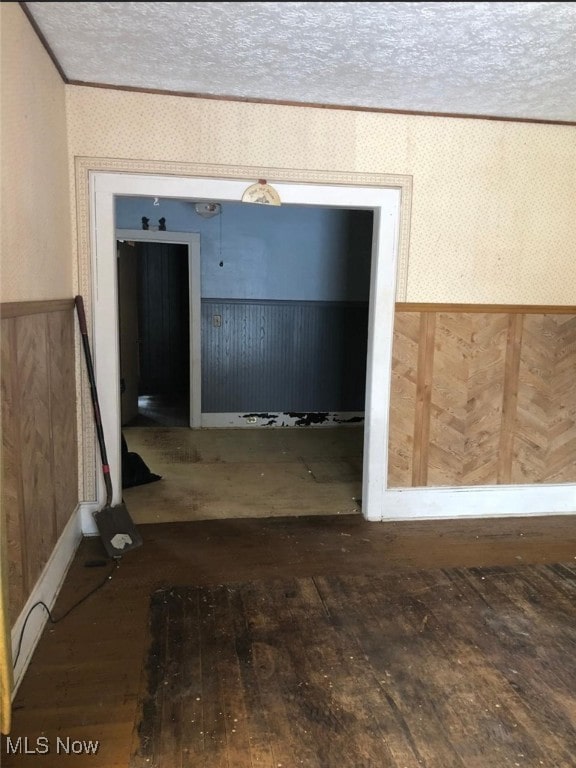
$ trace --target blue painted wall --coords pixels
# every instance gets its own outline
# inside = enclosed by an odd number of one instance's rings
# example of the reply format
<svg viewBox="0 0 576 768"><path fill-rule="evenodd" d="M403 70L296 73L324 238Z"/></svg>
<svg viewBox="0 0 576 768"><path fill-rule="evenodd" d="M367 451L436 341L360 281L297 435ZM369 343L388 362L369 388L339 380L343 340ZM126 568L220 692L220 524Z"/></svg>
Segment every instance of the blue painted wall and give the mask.
<svg viewBox="0 0 576 768"><path fill-rule="evenodd" d="M354 211L287 205L275 207L237 203L222 203L222 214L208 220L196 214L193 202L159 198L159 205L154 206L154 198L118 197L116 204L116 227L127 229L141 229L143 216L150 218L150 227L157 227L159 217L166 218L166 230L201 233L202 298L259 299L309 301L368 301L372 231L372 212Z"/></svg>

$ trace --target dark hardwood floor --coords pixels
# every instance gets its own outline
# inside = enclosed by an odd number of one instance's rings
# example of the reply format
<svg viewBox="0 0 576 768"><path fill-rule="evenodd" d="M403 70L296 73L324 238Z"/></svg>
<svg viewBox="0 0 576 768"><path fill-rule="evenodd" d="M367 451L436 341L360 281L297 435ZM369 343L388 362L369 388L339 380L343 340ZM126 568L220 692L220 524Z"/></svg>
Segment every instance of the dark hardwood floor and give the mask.
<svg viewBox="0 0 576 768"><path fill-rule="evenodd" d="M374 524L351 514L343 517L275 518L209 521L140 526L145 545L125 556L107 584L56 625L48 624L15 700L12 739L27 737L31 749L43 735L51 748L48 754L7 754L4 742L2 766L92 766L103 768L197 766L219 768L308 766L312 768L425 766L429 768L503 768L507 766L573 768L576 719L574 568L576 561L576 518L564 517ZM196 703L175 692L175 680L157 672L169 659L176 674L184 651L188 664L203 662L202 712L209 728L215 727L222 707L267 720L251 730L244 719L226 750L200 748L198 729L189 728L178 743L169 727L173 708ZM103 579L111 566L86 565L105 556L99 539L83 540L53 612L56 618ZM153 608L171 611L170 591L215 606L212 611L186 614L188 632L166 636L161 656L157 641L170 618ZM100 742L96 755L56 753L57 738ZM185 646L192 627L209 621L214 640L205 640L199 656ZM238 688L238 653L258 653L259 664ZM313 693L298 697L298 682L316 683ZM143 736L158 735L147 755ZM224 596L235 609L224 611ZM565 563L559 570L540 566ZM243 621L248 633L238 633ZM328 691L317 687L325 679Z"/></svg>

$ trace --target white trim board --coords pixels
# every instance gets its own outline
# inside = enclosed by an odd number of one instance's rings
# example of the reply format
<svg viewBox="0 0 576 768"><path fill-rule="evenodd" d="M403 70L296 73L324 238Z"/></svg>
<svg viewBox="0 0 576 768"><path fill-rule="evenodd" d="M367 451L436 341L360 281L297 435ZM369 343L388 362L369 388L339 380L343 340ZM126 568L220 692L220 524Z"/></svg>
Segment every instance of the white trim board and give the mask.
<svg viewBox="0 0 576 768"><path fill-rule="evenodd" d="M151 242L187 245L188 251L189 275L189 337L190 341L189 360L190 389L189 400L190 427L194 428L201 425L201 274L200 251L200 233L145 230L116 229L116 239L137 242Z"/></svg>
<svg viewBox="0 0 576 768"><path fill-rule="evenodd" d="M386 489L383 495L384 507L380 517L368 517L373 521L396 521L471 518L518 517L529 516L546 516L570 514L576 514L576 484L548 485L502 485L498 486Z"/></svg>
<svg viewBox="0 0 576 768"><path fill-rule="evenodd" d="M363 511L367 518L379 518L383 508L384 478L387 474L388 410L390 395L392 340L396 287L402 189L397 187L361 186L316 183L274 182L284 206L288 204L374 210L374 219L369 318L364 442ZM114 492L113 504L121 503L119 357L116 270L116 235L114 202L117 195L160 197L214 201L239 201L245 190L255 180L249 176L243 179L183 177L94 171L89 173L91 234L91 260L93 295L94 358L101 413ZM98 483L98 504L104 504L104 488L101 478Z"/></svg>
<svg viewBox="0 0 576 768"><path fill-rule="evenodd" d="M35 586L11 631L12 656L15 660L24 623L33 605L39 601L44 601L51 611L82 537L79 507L72 515L58 541ZM13 699L16 694L48 619L46 611L43 607L37 606L30 616L25 628L18 662L14 670L14 678Z"/></svg>
<svg viewBox="0 0 576 768"><path fill-rule="evenodd" d="M302 413L270 412L255 412L253 413L203 413L201 419L201 427L206 428L276 428L289 427L322 428L332 428L340 426L357 426L363 424L365 416L364 412L314 412Z"/></svg>

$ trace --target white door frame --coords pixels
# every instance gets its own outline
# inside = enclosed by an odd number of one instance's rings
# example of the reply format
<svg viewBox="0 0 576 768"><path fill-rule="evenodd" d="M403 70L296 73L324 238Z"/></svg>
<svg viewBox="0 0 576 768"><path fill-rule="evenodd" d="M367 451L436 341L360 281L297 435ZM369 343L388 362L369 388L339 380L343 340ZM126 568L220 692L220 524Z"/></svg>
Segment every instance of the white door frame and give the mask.
<svg viewBox="0 0 576 768"><path fill-rule="evenodd" d="M201 278L200 255L200 234L190 232L154 231L146 230L116 229L116 239L134 242L149 242L171 244L182 244L187 246L188 254L189 296L189 424L190 428L201 428Z"/></svg>
<svg viewBox="0 0 576 768"><path fill-rule="evenodd" d="M390 396L392 346L402 189L397 187L353 186L274 182L284 204L374 210L374 221L369 316L364 441L362 510L365 519L382 520L388 449L388 416ZM121 503L119 358L116 255L115 197L119 195L141 196L213 201L239 201L244 191L254 180L223 179L98 172L90 172L91 255L93 280L94 357L103 428L109 445L108 456L114 493L113 504ZM98 503L103 504L103 484L99 483ZM91 522L85 519L84 533L93 532Z"/></svg>
<svg viewBox="0 0 576 768"><path fill-rule="evenodd" d="M275 178L280 172L287 181L273 182L285 204L371 209L375 212L370 295L364 443L363 514L367 520L410 520L568 514L575 514L576 483L461 487L387 488L388 447L393 331L396 285L399 300L405 300L411 185L407 177L380 175L297 171L220 166L204 166L90 158L77 158L79 265L79 286L92 301L88 321L94 331L94 361L99 390L103 426L109 448L108 454L114 491L113 504L121 502L120 471L120 404L116 266L115 195L125 195L213 201L239 201L246 188L257 178ZM96 442L92 436L83 444L82 465L91 500L81 503L82 530L85 535L98 534L91 513L104 504L105 490L95 453ZM86 386L79 417L89 419L90 403ZM99 485L91 487L93 477Z"/></svg>

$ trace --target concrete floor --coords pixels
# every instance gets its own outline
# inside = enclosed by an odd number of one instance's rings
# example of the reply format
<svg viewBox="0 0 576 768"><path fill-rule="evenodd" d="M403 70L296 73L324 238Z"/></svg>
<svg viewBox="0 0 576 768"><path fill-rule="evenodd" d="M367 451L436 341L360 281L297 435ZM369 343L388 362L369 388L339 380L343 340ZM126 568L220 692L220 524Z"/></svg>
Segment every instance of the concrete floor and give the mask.
<svg viewBox="0 0 576 768"><path fill-rule="evenodd" d="M161 481L124 490L124 501L136 524L234 518L339 514L360 514L362 471L363 427L346 427L191 430L186 428L134 427L122 429L129 450L140 455L151 471L162 476Z"/></svg>

